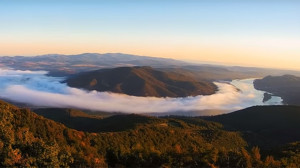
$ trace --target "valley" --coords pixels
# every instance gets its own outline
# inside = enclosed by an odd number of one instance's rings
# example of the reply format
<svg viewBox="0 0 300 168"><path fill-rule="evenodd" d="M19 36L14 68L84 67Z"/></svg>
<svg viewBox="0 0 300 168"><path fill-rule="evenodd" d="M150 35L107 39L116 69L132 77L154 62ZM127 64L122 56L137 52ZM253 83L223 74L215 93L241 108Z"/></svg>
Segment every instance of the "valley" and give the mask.
<svg viewBox="0 0 300 168"><path fill-rule="evenodd" d="M0 168L176 168L300 168L300 21L300 1L296 1L208 0L55 0L0 0Z"/></svg>
<svg viewBox="0 0 300 168"><path fill-rule="evenodd" d="M221 67L202 68L190 66L176 68L141 66L132 66L109 68L102 68L93 70L94 66L90 66L86 69L66 74L60 72L58 76L54 75L52 69L49 73L42 68L38 72L29 69L17 70L9 68L0 69L0 81L1 99L7 100L19 107L0 101L0 130L1 166L71 167L81 165L85 167L201 167L293 167L298 164L299 152L299 122L300 108L296 106L283 105L285 98L266 89L257 88L257 84L260 80L264 81L268 77L260 79L261 75L253 72L237 72L231 67L226 67L232 70L225 70Z"/></svg>
<svg viewBox="0 0 300 168"><path fill-rule="evenodd" d="M77 75L65 77L54 77L48 76L46 71L24 71L8 69L0 69L2 83L0 84L1 98L25 107L35 108L36 107L60 107L90 110L94 111L131 113L160 115L159 112L167 115L174 114L199 116L204 115L214 115L233 111L257 105L274 105L281 104L281 98L274 96L268 101L263 102L264 92L256 90L253 86L253 79L212 82L203 80L200 81L187 75L183 75L175 73L167 73L148 67L120 67L122 68L104 69L95 71L79 73ZM72 81L78 88L68 86L64 81ZM145 81L141 83L136 83L134 79ZM93 86L89 85L94 81L98 81ZM129 93L137 95L133 96Z"/></svg>

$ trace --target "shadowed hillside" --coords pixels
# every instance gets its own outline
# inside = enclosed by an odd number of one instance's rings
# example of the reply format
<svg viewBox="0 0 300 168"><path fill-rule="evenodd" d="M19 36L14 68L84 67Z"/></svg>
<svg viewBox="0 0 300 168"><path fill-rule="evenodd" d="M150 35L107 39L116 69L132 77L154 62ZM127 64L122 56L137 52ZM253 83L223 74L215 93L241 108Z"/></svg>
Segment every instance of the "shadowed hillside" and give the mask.
<svg viewBox="0 0 300 168"><path fill-rule="evenodd" d="M122 68L106 69L82 73L72 77L66 80L67 84L72 87L83 88L89 90L105 91L109 91L117 93L122 93L130 95L139 96L169 97L181 97L201 95L209 95L214 93L217 89L213 83L205 81L196 81L194 78L180 74L168 72L164 72L153 69L150 67L120 67Z"/></svg>
<svg viewBox="0 0 300 168"><path fill-rule="evenodd" d="M252 107L232 113L211 117L205 119L221 123L225 126L225 128L230 130L241 131L246 139L251 145L255 145L268 147L272 147L289 143L297 141L300 141L300 106L255 106L257 107Z"/></svg>
<svg viewBox="0 0 300 168"><path fill-rule="evenodd" d="M282 97L283 101L285 104L294 105L300 105L300 77L295 76L291 75L286 75L282 76L268 76L262 79L258 79L254 81L254 85L256 89L269 92L277 96L278 96Z"/></svg>
<svg viewBox="0 0 300 168"><path fill-rule="evenodd" d="M34 112L49 119L59 122L67 126L67 127L75 129L80 131L95 132L110 132L123 131L136 128L137 124L144 124L154 122L159 120L153 117L148 117L140 115L131 114L131 115L120 114L106 117L105 118L100 115L96 115L88 114L84 112L78 110L72 109L47 108L41 108L43 109L38 109L34 110Z"/></svg>
<svg viewBox="0 0 300 168"><path fill-rule="evenodd" d="M92 53L84 53L82 54L72 55L52 54L28 57L29 56L20 56L10 57L6 56L0 57L0 66L23 70L31 70L35 71L38 70L49 71L49 75L54 76L66 76L73 74L106 68L128 66L149 66L159 68L163 71L170 72L175 72L185 75L189 74L198 80L229 80L236 79L255 78L270 75L280 75L287 74L300 75L299 71L272 69L249 67L226 66L218 65L199 64L194 62L191 63L178 60L154 57L141 56L118 53L108 53L104 54Z"/></svg>

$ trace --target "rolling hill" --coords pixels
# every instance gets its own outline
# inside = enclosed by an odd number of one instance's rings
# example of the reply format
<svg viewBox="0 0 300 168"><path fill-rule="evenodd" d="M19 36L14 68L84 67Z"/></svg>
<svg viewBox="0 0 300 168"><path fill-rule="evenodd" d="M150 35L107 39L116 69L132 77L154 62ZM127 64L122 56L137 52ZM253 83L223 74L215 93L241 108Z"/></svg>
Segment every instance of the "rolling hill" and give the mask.
<svg viewBox="0 0 300 168"><path fill-rule="evenodd" d="M107 69L103 69L94 71L86 72L75 75L69 78L65 81L68 85L72 87L81 88L89 90L106 91L136 96L142 96L165 97L181 97L201 95L208 95L216 93L217 88L212 82L204 81L198 81L193 78L189 76L170 72L164 72L156 70L150 67L121 67L119 68Z"/></svg>
<svg viewBox="0 0 300 168"><path fill-rule="evenodd" d="M300 77L295 76L291 75L284 75L282 76L268 76L262 79L258 79L254 81L254 86L256 89L272 93L274 95L279 96L282 98L284 103L290 105L300 105Z"/></svg>

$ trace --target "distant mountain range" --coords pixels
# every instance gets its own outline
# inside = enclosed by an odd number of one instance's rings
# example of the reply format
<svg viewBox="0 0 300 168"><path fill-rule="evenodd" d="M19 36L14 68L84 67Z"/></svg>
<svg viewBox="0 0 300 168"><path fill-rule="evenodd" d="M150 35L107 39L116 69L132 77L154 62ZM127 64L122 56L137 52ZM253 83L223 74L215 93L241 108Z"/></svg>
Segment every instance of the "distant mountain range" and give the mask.
<svg viewBox="0 0 300 168"><path fill-rule="evenodd" d="M201 95L208 95L213 94L217 91L217 87L211 82L205 81L198 81L190 76L172 72L164 72L156 70L150 67L118 67L120 68L107 69L103 69L95 71L85 72L75 75L69 78L65 81L69 86L79 88L90 90L105 91L109 91L117 93L121 93L129 95L138 96L170 97L181 97Z"/></svg>
<svg viewBox="0 0 300 168"><path fill-rule="evenodd" d="M30 56L16 56L12 57L8 56L0 56L0 67L8 67L21 70L40 70L49 71L49 75L54 76L65 76L77 73L101 69L118 67L131 66L150 66L156 69L160 69L162 71L170 71L179 73L193 75L196 79L219 80L226 80L246 78L261 77L269 75L280 75L287 74L300 75L299 71L282 70L261 68L247 67L229 66L213 65L194 63L171 59L154 57L141 56L118 53L108 53L104 54L92 53L82 53L84 54L72 55L50 54L46 55L36 56L28 57Z"/></svg>
<svg viewBox="0 0 300 168"><path fill-rule="evenodd" d="M91 53L83 53L85 54L73 55L67 55L53 54L37 56L30 57L28 56L20 56L10 57L6 56L4 57L0 57L0 64L18 69L27 70L43 70L50 71L52 75L58 75L73 74L79 72L92 70L96 70L102 68L108 68L124 66L149 66L158 67L175 66L190 65L185 62L172 59L152 57L131 55L127 54L117 53L109 53L105 54Z"/></svg>
<svg viewBox="0 0 300 168"><path fill-rule="evenodd" d="M285 75L281 76L268 76L262 79L258 79L254 81L254 86L256 89L272 93L273 95L280 96L285 104L294 105L300 105L300 77L295 76L291 75Z"/></svg>

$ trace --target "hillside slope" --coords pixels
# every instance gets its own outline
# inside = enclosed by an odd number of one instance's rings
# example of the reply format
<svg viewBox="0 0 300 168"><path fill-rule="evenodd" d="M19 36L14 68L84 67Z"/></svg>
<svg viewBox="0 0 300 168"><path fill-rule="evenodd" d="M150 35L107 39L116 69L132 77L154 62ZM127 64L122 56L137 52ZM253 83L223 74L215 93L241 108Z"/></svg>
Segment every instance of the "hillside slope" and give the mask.
<svg viewBox="0 0 300 168"><path fill-rule="evenodd" d="M71 166L71 167L83 165L88 166L95 166L102 167L107 165L105 162L104 156L98 153L96 149L92 147L88 141L90 136L86 133L70 129L61 124L58 123L40 116L26 109L20 109L7 103L0 101L0 167L10 167L14 166L21 167L66 167Z"/></svg>
<svg viewBox="0 0 300 168"><path fill-rule="evenodd" d="M255 145L268 147L272 147L289 143L297 141L300 141L300 106L255 106L257 107L252 107L231 113L217 116L209 117L205 119L221 123L229 130L241 131L246 139L251 145Z"/></svg>
<svg viewBox="0 0 300 168"><path fill-rule="evenodd" d="M35 109L34 112L49 119L56 121L65 125L70 128L72 128L80 131L93 132L109 132L124 131L136 128L138 124L145 124L157 121L157 118L139 115L131 114L130 115L120 114L104 117L97 115L88 114L79 110L72 109L54 108L42 108L40 109Z"/></svg>
<svg viewBox="0 0 300 168"><path fill-rule="evenodd" d="M109 91L117 93L121 93L136 96L143 96L166 97L181 97L201 95L209 95L215 93L217 87L213 83L205 81L196 81L194 78L187 76L169 72L164 72L153 69L150 67L119 67L121 68L107 69L94 71L82 73L74 76L70 78L65 81L68 85L72 87L83 88L89 90L105 91Z"/></svg>

